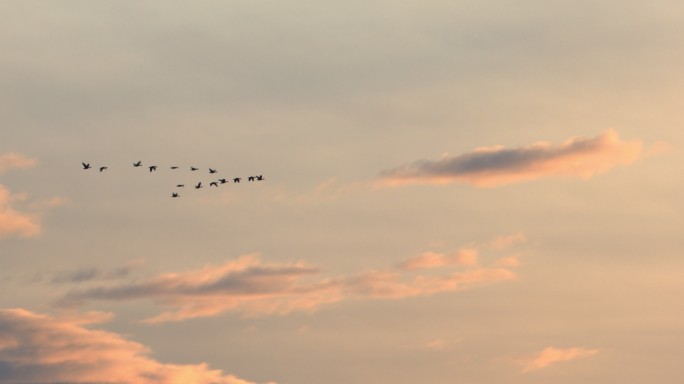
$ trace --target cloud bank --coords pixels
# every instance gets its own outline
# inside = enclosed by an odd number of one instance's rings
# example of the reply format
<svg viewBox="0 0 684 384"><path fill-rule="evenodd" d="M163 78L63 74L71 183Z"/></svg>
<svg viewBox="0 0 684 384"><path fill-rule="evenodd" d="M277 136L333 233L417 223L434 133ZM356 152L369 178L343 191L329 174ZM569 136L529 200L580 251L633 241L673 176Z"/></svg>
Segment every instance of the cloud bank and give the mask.
<svg viewBox="0 0 684 384"><path fill-rule="evenodd" d="M600 351L598 349L576 348L568 348L564 349L560 348L548 347L537 354L523 361L524 366L523 368L523 372L528 372L543 369L550 365L558 362L575 360L576 359L585 358L596 354Z"/></svg>
<svg viewBox="0 0 684 384"><path fill-rule="evenodd" d="M344 276L321 276L320 269L300 263L280 264L262 262L257 255L246 255L221 265L206 267L200 270L166 274L138 283L128 283L73 291L64 296L60 305L75 305L94 300L121 301L140 299L148 299L170 309L146 320L151 323L182 320L199 317L214 316L227 311L233 311L249 316L282 315L297 311L312 312L327 304L348 300L381 299L398 299L461 290L484 284L513 279L516 274L505 268L487 268L468 263L466 269L444 273L422 274L415 275L400 268L376 271L370 270ZM441 267L454 266L448 263Z"/></svg>
<svg viewBox="0 0 684 384"><path fill-rule="evenodd" d="M616 131L609 130L593 138L572 138L560 144L542 142L520 148L505 148L500 146L479 148L472 152L454 156L445 156L438 160L423 160L381 172L376 180L380 186L397 186L407 184L445 184L460 181L480 187L489 187L554 176L565 176L578 177L586 179L620 165L630 164L644 155L643 144L639 141L622 141Z"/></svg>
<svg viewBox="0 0 684 384"><path fill-rule="evenodd" d="M232 375L226 375L219 370L210 370L205 363L193 365L163 364L148 357L150 350L141 344L127 340L115 333L86 328L84 325L108 319L109 316L98 313L85 314L66 319L61 319L35 313L22 309L1 309L0 314L0 383L97 383L174 384L186 383L207 384L250 384Z"/></svg>

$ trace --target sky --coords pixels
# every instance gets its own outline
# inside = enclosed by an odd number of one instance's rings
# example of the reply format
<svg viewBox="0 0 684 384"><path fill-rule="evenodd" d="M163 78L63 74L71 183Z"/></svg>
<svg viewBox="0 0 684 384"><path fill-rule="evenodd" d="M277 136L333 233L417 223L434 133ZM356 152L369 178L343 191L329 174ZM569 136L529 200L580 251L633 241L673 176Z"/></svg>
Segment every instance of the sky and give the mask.
<svg viewBox="0 0 684 384"><path fill-rule="evenodd" d="M247 1L7 0L0 5L0 383L228 383L232 384L463 383L680 383L684 342L683 307L684 119L684 3L674 1L386 0L331 2L251 0Z"/></svg>

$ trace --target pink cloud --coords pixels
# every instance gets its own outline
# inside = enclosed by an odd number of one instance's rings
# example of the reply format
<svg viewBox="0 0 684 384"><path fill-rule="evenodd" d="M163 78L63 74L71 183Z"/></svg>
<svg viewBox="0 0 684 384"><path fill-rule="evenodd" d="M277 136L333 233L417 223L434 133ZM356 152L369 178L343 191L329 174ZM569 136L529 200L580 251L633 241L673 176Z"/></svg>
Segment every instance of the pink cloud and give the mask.
<svg viewBox="0 0 684 384"><path fill-rule="evenodd" d="M313 312L326 305L346 300L393 299L431 295L442 292L458 291L480 285L514 279L515 273L503 268L485 268L472 266L469 270L455 273L409 276L400 271L366 271L344 276L320 276L320 270L301 263L278 264L262 262L257 255L247 255L218 266L208 266L196 271L166 274L138 283L125 283L113 286L93 288L71 292L62 299L61 304L71 305L94 300L121 301L139 299L150 299L170 309L144 321L151 323L186 320L191 318L213 316L229 311L239 312L246 316L284 315L296 311Z"/></svg>
<svg viewBox="0 0 684 384"><path fill-rule="evenodd" d="M108 319L108 315L89 313L81 317L59 318L38 314L22 309L2 309L0 313L0 363L3 367L2 381L13 382L52 383L56 382L87 383L99 382L147 384L174 383L221 384L249 384L249 382L216 370L209 369L206 363L188 365L174 364L164 364L149 358L150 350L143 345L126 339L116 333L86 328L84 325Z"/></svg>
<svg viewBox="0 0 684 384"><path fill-rule="evenodd" d="M477 264L477 250L473 249L463 249L451 254L446 254L431 252L426 252L418 256L409 259L401 263L399 267L406 270L419 269L436 268L448 266L473 266Z"/></svg>
<svg viewBox="0 0 684 384"><path fill-rule="evenodd" d="M37 164L37 160L15 153L7 153L0 156L0 174L12 169L16 169L27 168L31 167Z"/></svg>
<svg viewBox="0 0 684 384"><path fill-rule="evenodd" d="M524 366L522 372L529 372L545 368L550 365L559 362L575 360L592 356L598 353L599 349L575 348L567 348L565 349L552 347L548 347L531 357L523 360Z"/></svg>
<svg viewBox="0 0 684 384"><path fill-rule="evenodd" d="M378 178L378 185L395 186L407 184L444 184L458 181L467 183L480 187L490 187L546 177L557 176L569 176L587 179L619 165L627 165L644 156L643 144L639 141L622 141L614 130L609 130L593 138L572 138L560 144L542 142L523 147L508 149L500 146L479 148L471 152L456 156L445 156L438 160L425 160L381 172Z"/></svg>
<svg viewBox="0 0 684 384"><path fill-rule="evenodd" d="M0 185L0 237L12 235L27 237L36 236L40 234L40 215L36 213L19 212L13 205L21 196L12 195L7 189Z"/></svg>

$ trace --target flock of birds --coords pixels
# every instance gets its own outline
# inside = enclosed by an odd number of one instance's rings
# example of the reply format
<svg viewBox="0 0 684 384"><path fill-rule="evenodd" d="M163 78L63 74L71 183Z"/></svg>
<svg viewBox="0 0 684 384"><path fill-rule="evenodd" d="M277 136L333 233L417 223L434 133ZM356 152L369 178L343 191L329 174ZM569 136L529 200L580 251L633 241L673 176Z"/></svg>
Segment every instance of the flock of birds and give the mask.
<svg viewBox="0 0 684 384"><path fill-rule="evenodd" d="M220 178L209 183L209 187L217 187L221 184L230 183L230 179ZM252 176L248 176L247 179L250 182L259 181L263 181L264 179L263 175L256 175ZM83 170L88 170L94 168L88 163L82 162ZM150 173L157 171L158 165L151 165L146 168L148 168ZM134 168L143 167L142 161L137 161L132 164ZM193 185L195 189L199 189L203 188L202 180ZM233 183L240 183L243 178L241 177L235 177L231 179ZM96 168L101 172L107 171L108 167L106 166L100 166ZM180 197L179 192L172 192L171 197L176 198ZM210 174L216 174L217 170L212 168L208 168ZM198 167L191 167L189 168L192 172L200 170ZM177 184L175 188L184 188L186 184ZM170 170L176 170L180 168L177 166L171 166Z"/></svg>

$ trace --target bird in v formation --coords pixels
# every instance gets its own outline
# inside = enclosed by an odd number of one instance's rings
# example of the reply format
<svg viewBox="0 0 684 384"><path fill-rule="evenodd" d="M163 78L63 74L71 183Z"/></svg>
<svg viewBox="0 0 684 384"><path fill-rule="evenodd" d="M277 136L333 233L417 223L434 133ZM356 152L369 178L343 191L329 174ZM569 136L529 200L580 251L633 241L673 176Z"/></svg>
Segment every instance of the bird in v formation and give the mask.
<svg viewBox="0 0 684 384"><path fill-rule="evenodd" d="M221 178L216 181L210 181L209 186L217 187L221 184L225 184L229 182L229 180L225 178ZM258 175L254 176L249 176L247 181L260 181L264 180L263 175ZM91 163L82 162L83 170L87 170L92 168ZM157 171L158 165L152 165L148 167L150 173ZM132 163L134 167L142 167L142 161L137 161ZM100 173L108 169L107 165L98 167ZM195 189L199 189L203 188L201 181L194 185ZM233 178L233 183L239 183L243 179L240 177ZM208 168L210 174L215 174L219 171L213 168ZM171 197L175 198L180 197L179 192L173 192ZM190 171L197 171L200 169L191 165ZM174 165L169 168L175 170L179 169L179 166ZM176 188L183 188L185 184L177 184Z"/></svg>

